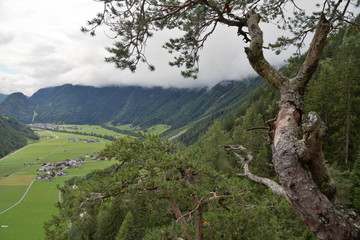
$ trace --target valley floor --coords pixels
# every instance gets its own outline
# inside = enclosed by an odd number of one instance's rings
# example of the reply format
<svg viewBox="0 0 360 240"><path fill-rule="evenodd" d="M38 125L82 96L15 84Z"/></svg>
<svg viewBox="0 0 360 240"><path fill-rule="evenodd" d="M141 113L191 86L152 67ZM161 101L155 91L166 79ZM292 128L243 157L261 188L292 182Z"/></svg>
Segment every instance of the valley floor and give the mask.
<svg viewBox="0 0 360 240"><path fill-rule="evenodd" d="M51 215L56 214L57 210L54 205L59 199L59 193L56 185L62 185L65 181L70 179L75 176L82 176L94 169L103 168L114 163L110 161L99 161L86 158L84 163L78 168L70 169L66 169L67 176L63 177L55 177L51 181L43 180L35 180L39 168L45 163L55 163L70 158L75 158L100 151L108 141L102 139L98 142L89 143L68 141L69 138L88 138L85 136L81 136L68 133L64 133L45 131L40 132L43 137L39 142L27 146L0 160L0 239L13 240L25 239L30 240L37 240L43 238L43 223L51 217Z"/></svg>

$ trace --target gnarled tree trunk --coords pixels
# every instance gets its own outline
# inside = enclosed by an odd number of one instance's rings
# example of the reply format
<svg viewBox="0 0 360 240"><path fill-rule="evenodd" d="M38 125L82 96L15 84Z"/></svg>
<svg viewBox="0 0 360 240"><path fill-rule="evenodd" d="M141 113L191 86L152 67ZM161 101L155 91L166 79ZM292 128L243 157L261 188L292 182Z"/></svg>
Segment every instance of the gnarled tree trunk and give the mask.
<svg viewBox="0 0 360 240"><path fill-rule="evenodd" d="M349 240L360 238L358 227L346 217L343 212L337 209L332 202L335 195L335 188L332 183L321 152L321 143L327 129L316 113L310 113L306 120L303 115L304 101L304 94L306 86L317 67L327 36L330 31L330 25L324 16L321 17L306 58L299 72L295 78L289 79L283 76L266 61L262 53L263 43L262 32L258 24L261 17L252 9L247 16L247 24L251 41L250 46L245 51L252 66L257 72L261 76L279 90L281 94L277 118L269 123L272 130L272 141L273 161L275 170L289 202L319 239ZM308 166L309 171L305 169L304 165Z"/></svg>

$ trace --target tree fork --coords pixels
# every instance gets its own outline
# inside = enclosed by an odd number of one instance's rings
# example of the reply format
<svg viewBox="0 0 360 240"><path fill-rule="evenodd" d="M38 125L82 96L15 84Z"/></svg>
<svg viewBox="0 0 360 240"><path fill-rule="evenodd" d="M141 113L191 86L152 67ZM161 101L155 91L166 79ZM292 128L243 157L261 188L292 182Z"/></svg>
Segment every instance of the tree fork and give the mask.
<svg viewBox="0 0 360 240"><path fill-rule="evenodd" d="M328 198L333 199L334 191L329 174L322 158L321 145L322 135L324 128L317 128L309 122L303 127L314 127L306 133L304 139L300 140L302 117L304 106L304 95L306 86L317 67L326 39L331 27L325 17L321 16L319 21L306 58L299 72L295 78L289 79L283 76L267 62L263 55L263 35L259 26L260 16L254 10L250 10L247 15L247 24L251 41L250 46L245 51L252 66L257 73L271 84L280 90L281 99L276 120L268 122L272 131L271 137L274 167L280 182L289 202L310 228L319 240L359 239L360 233L355 224L351 222L341 211L337 209ZM307 163L313 178L309 176L307 170L302 166ZM319 188L323 190L328 197L321 192Z"/></svg>

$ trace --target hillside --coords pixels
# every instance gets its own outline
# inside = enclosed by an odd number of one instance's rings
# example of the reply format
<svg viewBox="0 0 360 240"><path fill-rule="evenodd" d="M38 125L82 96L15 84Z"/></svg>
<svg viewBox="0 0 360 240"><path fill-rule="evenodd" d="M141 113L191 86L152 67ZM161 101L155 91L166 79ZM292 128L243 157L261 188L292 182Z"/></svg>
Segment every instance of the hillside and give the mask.
<svg viewBox="0 0 360 240"><path fill-rule="evenodd" d="M1 145L0 152L0 158L15 150L24 146L27 144L27 138L34 139L38 139L38 137L25 125L13 118L8 116L0 116L0 147Z"/></svg>
<svg viewBox="0 0 360 240"><path fill-rule="evenodd" d="M1 107L1 109L0 113L3 114L15 117L18 120L24 123L29 123L28 119L32 119L33 112L34 106L23 93L18 92L10 95L0 103Z"/></svg>
<svg viewBox="0 0 360 240"><path fill-rule="evenodd" d="M0 103L9 95L2 94L0 94Z"/></svg>
<svg viewBox="0 0 360 240"><path fill-rule="evenodd" d="M225 81L218 84L210 89L203 88L199 89L185 89L171 88L167 89L158 87L146 88L135 86L111 87L105 87L99 88L87 86L79 86L67 84L62 86L41 89L32 96L27 99L22 93L14 93L7 97L0 105L0 113L10 115L25 123L49 122L54 123L81 124L102 124L110 122L114 125L131 124L144 127L159 124L165 124L170 125L174 128L178 128L196 120L216 114L224 110L228 106L241 100L250 92L262 83L261 78L256 78L243 82L237 81Z"/></svg>

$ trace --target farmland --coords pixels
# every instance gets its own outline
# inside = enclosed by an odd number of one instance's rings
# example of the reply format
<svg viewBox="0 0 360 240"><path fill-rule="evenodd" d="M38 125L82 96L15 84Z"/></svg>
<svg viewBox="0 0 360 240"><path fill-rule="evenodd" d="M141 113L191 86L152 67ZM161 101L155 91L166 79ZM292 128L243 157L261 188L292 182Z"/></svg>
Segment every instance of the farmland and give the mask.
<svg viewBox="0 0 360 240"><path fill-rule="evenodd" d="M43 222L49 219L51 215L56 213L57 209L53 205L58 201L59 197L57 186L61 184L75 176L81 176L87 174L93 169L104 168L114 163L110 161L102 161L85 158L85 162L78 168L70 169L66 169L67 176L63 177L55 177L51 181L43 180L34 180L39 168L45 163L55 163L70 158L75 158L89 154L93 154L101 150L109 141L99 138L98 142L87 143L70 141L69 138L84 139L89 137L68 133L45 131L40 131L37 133L43 137L39 141L31 144L7 157L0 160L0 239L13 240L23 239L32 240L43 239Z"/></svg>

